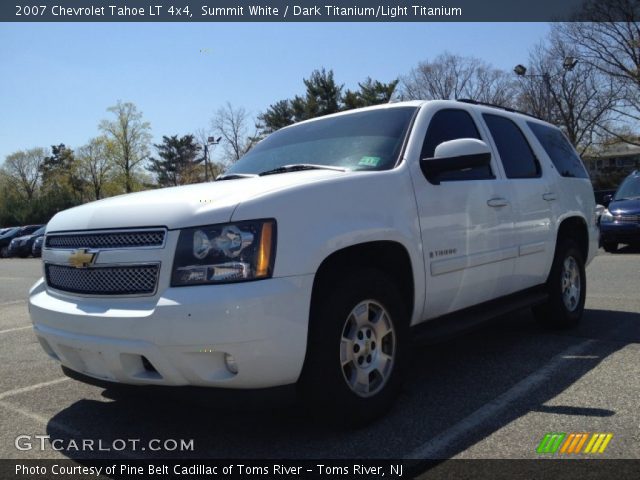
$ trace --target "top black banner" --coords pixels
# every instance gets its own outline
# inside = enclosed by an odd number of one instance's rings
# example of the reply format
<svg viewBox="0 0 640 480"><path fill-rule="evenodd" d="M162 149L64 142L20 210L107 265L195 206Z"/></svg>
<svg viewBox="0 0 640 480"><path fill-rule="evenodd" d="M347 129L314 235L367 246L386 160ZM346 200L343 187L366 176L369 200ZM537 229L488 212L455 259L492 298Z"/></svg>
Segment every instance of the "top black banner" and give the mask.
<svg viewBox="0 0 640 480"><path fill-rule="evenodd" d="M10 1L3 0L0 4L0 21L5 22L501 22L594 21L629 20L628 11L638 12L640 0L600 0L600 8L590 9L590 5L596 5L595 0L381 0L374 1L352 0L259 0L252 1L230 0L19 0ZM611 8L606 9L607 18L602 18L602 4L611 4Z"/></svg>

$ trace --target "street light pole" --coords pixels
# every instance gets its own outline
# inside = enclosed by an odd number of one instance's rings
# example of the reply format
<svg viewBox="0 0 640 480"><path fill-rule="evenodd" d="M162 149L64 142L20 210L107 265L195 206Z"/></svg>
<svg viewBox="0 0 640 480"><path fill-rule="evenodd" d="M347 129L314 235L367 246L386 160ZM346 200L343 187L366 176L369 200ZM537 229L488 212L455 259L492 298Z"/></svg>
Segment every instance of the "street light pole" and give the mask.
<svg viewBox="0 0 640 480"><path fill-rule="evenodd" d="M220 143L221 137L218 137L216 140L214 137L210 136L211 137L207 137L207 139L204 145L204 152L205 174L205 179L208 183L209 179L209 172L208 157L209 145L216 145Z"/></svg>
<svg viewBox="0 0 640 480"><path fill-rule="evenodd" d="M544 72L539 74L527 74L527 69L523 64L519 64L514 67L513 71L518 77L531 79L534 78L541 78L543 82L543 87L546 91L545 97L544 114L538 113L539 116L547 116L546 120L550 120L552 106L549 102L554 102L557 104L559 101L555 92L551 80L564 75L561 73L556 73L552 75L548 72ZM566 73L573 70L578 62L577 58L570 56L568 56L563 59L562 67ZM525 94L529 96L530 92Z"/></svg>

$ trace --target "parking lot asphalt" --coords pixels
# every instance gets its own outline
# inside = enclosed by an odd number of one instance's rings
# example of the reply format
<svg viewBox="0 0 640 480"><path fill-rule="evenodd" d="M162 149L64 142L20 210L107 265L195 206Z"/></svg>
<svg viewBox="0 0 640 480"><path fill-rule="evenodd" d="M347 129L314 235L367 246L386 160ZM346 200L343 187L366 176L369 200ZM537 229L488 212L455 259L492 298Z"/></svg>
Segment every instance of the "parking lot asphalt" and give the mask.
<svg viewBox="0 0 640 480"><path fill-rule="evenodd" d="M528 310L516 312L474 331L440 343L415 348L405 388L392 411L376 423L353 431L323 424L295 405L269 402L258 406L180 392L170 394L128 393L86 385L64 377L57 363L45 356L31 330L25 299L29 288L42 273L39 259L0 259L0 458L155 458L159 457L304 459L319 458L501 458L538 458L536 447L547 432L597 432L614 434L602 458L640 458L640 374L640 251L624 250L616 254L599 253L587 270L588 290L585 315L581 326L565 331L548 331L538 325ZM193 440L193 451L168 450L150 451L148 440ZM35 439L31 450L16 449L16 437L47 435L64 449L52 450L48 439L43 450ZM137 450L99 451L96 446L109 449L116 439L137 439ZM94 450L67 449L71 441L94 440Z"/></svg>

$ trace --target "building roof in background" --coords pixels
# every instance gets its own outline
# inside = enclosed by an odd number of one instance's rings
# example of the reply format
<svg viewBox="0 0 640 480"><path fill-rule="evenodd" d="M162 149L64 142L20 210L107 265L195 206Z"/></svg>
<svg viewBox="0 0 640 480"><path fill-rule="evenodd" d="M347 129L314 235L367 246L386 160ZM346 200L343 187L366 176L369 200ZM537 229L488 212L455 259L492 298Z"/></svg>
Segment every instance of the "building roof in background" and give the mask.
<svg viewBox="0 0 640 480"><path fill-rule="evenodd" d="M626 143L618 143L606 147L599 151L585 156L587 158L605 159L609 158L624 157L631 156L640 155L640 146L630 144Z"/></svg>

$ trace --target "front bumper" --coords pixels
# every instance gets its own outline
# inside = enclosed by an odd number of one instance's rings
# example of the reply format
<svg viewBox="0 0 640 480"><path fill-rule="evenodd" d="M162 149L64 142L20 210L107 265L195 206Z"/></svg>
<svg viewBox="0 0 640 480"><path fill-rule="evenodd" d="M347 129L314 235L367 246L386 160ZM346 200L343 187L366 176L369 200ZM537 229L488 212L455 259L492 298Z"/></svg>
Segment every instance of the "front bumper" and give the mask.
<svg viewBox="0 0 640 480"><path fill-rule="evenodd" d="M9 245L8 251L8 255L12 257L15 256L26 256L31 253L30 248L29 249L26 245L22 245L14 244L13 243Z"/></svg>
<svg viewBox="0 0 640 480"><path fill-rule="evenodd" d="M600 238L602 243L608 242L611 243L628 243L626 244L640 243L640 223L625 223L609 222L609 223L600 223Z"/></svg>
<svg viewBox="0 0 640 480"><path fill-rule="evenodd" d="M127 299L70 296L48 291L42 279L33 286L29 298L29 309L35 333L46 352L67 368L91 377L112 382L143 385L187 385L232 388L264 388L295 383L300 375L306 351L307 331L313 274L233 284L174 288L167 289L158 297L149 300L142 297ZM232 373L225 363L225 354L233 355L237 366L237 373Z"/></svg>

